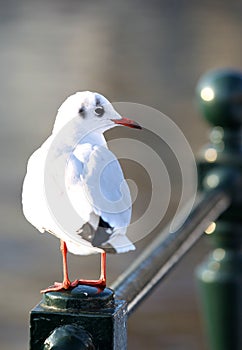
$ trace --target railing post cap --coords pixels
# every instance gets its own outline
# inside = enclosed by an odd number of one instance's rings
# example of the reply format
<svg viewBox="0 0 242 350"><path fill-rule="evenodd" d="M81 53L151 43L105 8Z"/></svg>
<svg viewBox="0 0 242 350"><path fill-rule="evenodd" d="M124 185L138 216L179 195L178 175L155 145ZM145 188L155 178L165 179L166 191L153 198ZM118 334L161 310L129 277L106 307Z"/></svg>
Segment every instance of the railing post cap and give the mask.
<svg viewBox="0 0 242 350"><path fill-rule="evenodd" d="M86 285L80 285L71 290L60 292L49 292L44 294L42 301L41 306L45 308L74 311L77 310L84 310L101 309L113 306L114 298L114 293L111 289L107 288L101 290L95 287L91 287Z"/></svg>
<svg viewBox="0 0 242 350"><path fill-rule="evenodd" d="M30 350L37 350L50 349L60 350L69 349L74 350L89 349L122 350L127 348L126 320L127 318L127 303L123 300L114 300L114 294L112 290L108 288L101 290L95 287L91 287L84 285L80 285L69 291L44 293L42 302L35 307L31 312L30 317Z"/></svg>
<svg viewBox="0 0 242 350"><path fill-rule="evenodd" d="M213 125L229 129L236 129L241 128L242 124L242 72L231 69L219 69L217 70L211 71L201 77L197 85L196 92L197 97L200 109L205 119Z"/></svg>

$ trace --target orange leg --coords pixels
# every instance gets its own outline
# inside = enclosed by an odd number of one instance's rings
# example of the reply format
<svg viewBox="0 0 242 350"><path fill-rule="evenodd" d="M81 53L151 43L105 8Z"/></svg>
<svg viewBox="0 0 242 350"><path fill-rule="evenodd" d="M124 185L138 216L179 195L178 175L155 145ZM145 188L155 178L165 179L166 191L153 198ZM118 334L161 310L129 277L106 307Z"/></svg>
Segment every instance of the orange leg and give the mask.
<svg viewBox="0 0 242 350"><path fill-rule="evenodd" d="M101 289L104 289L106 286L106 254L107 253L103 252L101 254L101 272L99 280L80 280L79 279L78 284L83 285L85 285L97 287Z"/></svg>
<svg viewBox="0 0 242 350"><path fill-rule="evenodd" d="M58 282L55 282L54 285L51 286L46 289L40 291L43 293L55 291L67 290L72 288L78 285L78 280L73 281L75 282L70 282L68 275L67 256L67 247L65 242L61 240L60 243L61 243L60 247L61 253L62 251L63 263L63 281L62 283Z"/></svg>

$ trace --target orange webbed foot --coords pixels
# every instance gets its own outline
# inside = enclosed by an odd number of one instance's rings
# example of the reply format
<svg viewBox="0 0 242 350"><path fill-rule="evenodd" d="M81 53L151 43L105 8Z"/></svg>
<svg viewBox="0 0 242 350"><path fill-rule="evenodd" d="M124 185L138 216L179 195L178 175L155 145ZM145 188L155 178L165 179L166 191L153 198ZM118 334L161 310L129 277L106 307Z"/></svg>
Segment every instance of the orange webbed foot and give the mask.
<svg viewBox="0 0 242 350"><path fill-rule="evenodd" d="M106 285L106 280L102 278L98 280L78 280L78 285L85 285L94 287L98 287L97 288L102 290L105 289Z"/></svg>
<svg viewBox="0 0 242 350"><path fill-rule="evenodd" d="M70 290L77 286L80 283L78 282L80 281L76 280L72 282L68 281L59 282L55 282L54 285L51 286L45 289L40 291L40 293L54 292L59 291Z"/></svg>

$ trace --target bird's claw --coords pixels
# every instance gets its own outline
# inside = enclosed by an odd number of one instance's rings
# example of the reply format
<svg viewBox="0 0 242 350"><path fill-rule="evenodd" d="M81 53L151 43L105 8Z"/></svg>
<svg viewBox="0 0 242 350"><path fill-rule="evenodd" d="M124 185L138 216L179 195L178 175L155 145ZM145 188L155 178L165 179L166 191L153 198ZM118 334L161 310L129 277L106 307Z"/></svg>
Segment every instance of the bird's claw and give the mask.
<svg viewBox="0 0 242 350"><path fill-rule="evenodd" d="M59 282L55 282L54 285L51 286L45 289L40 291L40 293L55 292L57 291L70 290L75 287L80 283L78 282L80 281L76 280L72 282L68 281Z"/></svg>
<svg viewBox="0 0 242 350"><path fill-rule="evenodd" d="M98 287L97 288L102 290L106 288L106 280L101 278L98 280L78 280L78 285L85 285L94 287Z"/></svg>

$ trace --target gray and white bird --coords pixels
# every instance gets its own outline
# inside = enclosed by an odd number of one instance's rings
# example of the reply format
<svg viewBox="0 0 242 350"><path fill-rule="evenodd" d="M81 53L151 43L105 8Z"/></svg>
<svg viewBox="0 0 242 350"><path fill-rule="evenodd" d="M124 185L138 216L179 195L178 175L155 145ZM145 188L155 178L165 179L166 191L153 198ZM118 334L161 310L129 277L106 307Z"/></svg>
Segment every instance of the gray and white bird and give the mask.
<svg viewBox="0 0 242 350"><path fill-rule="evenodd" d="M60 239L63 259L63 282L58 282L41 292L58 291L72 288L80 284L85 284L102 288L106 287L106 252L121 253L136 249L126 235L127 228L130 223L132 207L130 192L119 163L115 156L108 148L103 133L110 128L120 125L141 129L139 124L127 118L121 117L105 97L95 92L84 91L76 93L67 98L58 110L52 133L46 141L33 153L28 162L26 175L24 180L22 196L23 210L26 219L42 233L46 231L54 235ZM99 280L76 280L72 282L68 278L67 251L79 255L101 253L101 274Z"/></svg>

